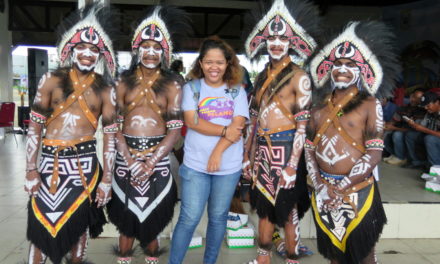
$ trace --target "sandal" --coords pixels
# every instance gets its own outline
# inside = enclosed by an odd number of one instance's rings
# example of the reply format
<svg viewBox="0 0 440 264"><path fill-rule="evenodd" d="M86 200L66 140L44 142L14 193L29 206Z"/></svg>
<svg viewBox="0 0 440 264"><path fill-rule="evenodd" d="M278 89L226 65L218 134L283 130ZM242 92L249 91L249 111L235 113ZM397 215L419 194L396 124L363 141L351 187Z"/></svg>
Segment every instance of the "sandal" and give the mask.
<svg viewBox="0 0 440 264"><path fill-rule="evenodd" d="M257 250L257 256L267 256L271 257L272 255L270 250L266 250L262 248L258 247ZM247 264L258 264L258 261L255 259L253 259L253 260L246 263Z"/></svg>
<svg viewBox="0 0 440 264"><path fill-rule="evenodd" d="M116 263L119 264L131 264L132 258L133 257L119 257L118 256L117 261Z"/></svg>
<svg viewBox="0 0 440 264"><path fill-rule="evenodd" d="M148 264L158 264L159 262L159 258L155 257L150 257L146 256L145 259L145 263Z"/></svg>

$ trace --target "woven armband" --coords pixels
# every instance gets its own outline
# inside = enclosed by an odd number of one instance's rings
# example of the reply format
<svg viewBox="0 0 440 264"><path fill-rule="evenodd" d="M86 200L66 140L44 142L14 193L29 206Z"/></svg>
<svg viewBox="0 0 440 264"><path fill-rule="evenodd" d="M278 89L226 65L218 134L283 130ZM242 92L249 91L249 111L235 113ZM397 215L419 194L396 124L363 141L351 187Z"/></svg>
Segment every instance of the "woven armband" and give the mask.
<svg viewBox="0 0 440 264"><path fill-rule="evenodd" d="M46 122L47 118L44 116L34 111L31 111L30 116L30 120L35 123L44 125Z"/></svg>
<svg viewBox="0 0 440 264"><path fill-rule="evenodd" d="M258 111L254 109L250 109L249 113L251 117L258 117Z"/></svg>
<svg viewBox="0 0 440 264"><path fill-rule="evenodd" d="M304 144L304 148L311 149L311 150L315 150L316 147L315 146L313 142L308 139L307 138Z"/></svg>
<svg viewBox="0 0 440 264"><path fill-rule="evenodd" d="M381 139L372 139L365 142L365 148L368 150L383 150L384 146L384 141Z"/></svg>
<svg viewBox="0 0 440 264"><path fill-rule="evenodd" d="M103 133L116 133L118 130L118 125L117 123L113 123L113 124L103 127Z"/></svg>
<svg viewBox="0 0 440 264"><path fill-rule="evenodd" d="M311 115L310 116L310 111L304 110L306 111L303 111L299 112L294 115L294 119L297 121L307 121L309 120Z"/></svg>
<svg viewBox="0 0 440 264"><path fill-rule="evenodd" d="M118 124L122 124L124 121L124 116L122 115L118 115L116 121Z"/></svg>
<svg viewBox="0 0 440 264"><path fill-rule="evenodd" d="M183 122L182 120L171 120L167 122L166 121L166 125L167 129L178 129L182 128L184 123Z"/></svg>

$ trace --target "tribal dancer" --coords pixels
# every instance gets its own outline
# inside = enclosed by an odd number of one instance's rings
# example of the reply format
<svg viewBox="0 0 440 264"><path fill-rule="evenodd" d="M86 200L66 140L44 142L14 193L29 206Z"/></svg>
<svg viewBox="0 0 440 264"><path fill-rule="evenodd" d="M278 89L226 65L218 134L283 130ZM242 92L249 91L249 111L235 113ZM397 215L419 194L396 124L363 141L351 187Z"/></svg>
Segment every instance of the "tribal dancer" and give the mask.
<svg viewBox="0 0 440 264"><path fill-rule="evenodd" d="M117 153L114 177L112 186L114 194L113 199L108 205L109 220L116 226L120 232L117 263L122 264L131 263L132 248L135 239L139 240L142 248L145 252L145 263L158 263L159 247L157 237L171 220L177 200L177 188L170 171L170 161L168 155L179 137L181 128L183 124L181 113L182 85L180 76L164 69L169 65L173 47L171 36L175 37L179 34L184 33L189 24L184 12L175 8L167 7L155 7L139 25L135 31L132 43L133 55L131 67L123 74L117 85L117 101L120 112L118 122L122 123L122 133L118 133L117 140ZM168 19L173 19L172 24Z"/></svg>
<svg viewBox="0 0 440 264"><path fill-rule="evenodd" d="M381 159L384 128L382 108L379 99L390 95L394 86L393 82L399 69L399 65L392 51L392 35L383 24L376 22L351 22L340 35L335 38L318 53L311 62L311 75L318 90L331 91L328 96L324 96L320 106L313 108L307 132L305 147L307 166L314 188L312 199L312 206L317 232L319 252L334 264L377 263L374 247L386 222L386 218L373 172Z"/></svg>
<svg viewBox="0 0 440 264"><path fill-rule="evenodd" d="M308 208L310 204L307 190L305 165L302 153L305 136L305 129L310 115L308 109L311 102L311 79L299 65L303 65L304 61L311 56L317 44L310 34L316 33L318 26L318 10L308 2L298 1L287 1L288 6L281 0L276 0L270 9L258 23L246 41L246 51L249 57L253 58L261 52L265 46L269 55L270 61L258 76L255 82L255 92L251 109L252 121L249 127L243 167L245 171L245 177L252 178L251 203L252 207L257 209L257 213L259 217L259 247L257 251L258 257L250 263L270 263L272 240L275 224L285 229L287 257L286 263L299 263L297 259L299 254L299 220ZM289 50L293 52L293 62L289 54ZM254 143L253 129L257 135Z"/></svg>
<svg viewBox="0 0 440 264"><path fill-rule="evenodd" d="M58 46L61 67L43 76L39 84L32 110L28 137L26 145L27 161L25 189L31 197L28 207L28 221L27 238L31 241L29 257L29 264L45 263L47 257L54 263L61 263L62 257L71 251L71 263L81 263L85 260L88 238L97 236L101 233L105 218L102 208L110 199L111 191L111 178L115 155L115 133L117 128L115 115L116 99L115 91L111 84L112 76L115 71L115 59L111 40L102 27L108 23L110 14L108 9L97 5L93 5L80 10L65 21L62 26L65 30ZM94 136L101 115L104 135L104 165L102 170L97 157ZM42 141L41 165L37 166L38 149Z"/></svg>

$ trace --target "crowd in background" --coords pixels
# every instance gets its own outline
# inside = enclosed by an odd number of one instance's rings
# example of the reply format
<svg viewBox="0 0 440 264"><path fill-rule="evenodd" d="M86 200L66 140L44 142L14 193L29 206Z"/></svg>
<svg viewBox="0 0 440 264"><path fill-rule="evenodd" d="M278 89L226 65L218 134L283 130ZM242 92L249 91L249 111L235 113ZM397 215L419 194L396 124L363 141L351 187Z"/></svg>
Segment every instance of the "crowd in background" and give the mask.
<svg viewBox="0 0 440 264"><path fill-rule="evenodd" d="M434 89L426 91L418 89L410 93L409 97L404 99L402 103L394 102L391 100L385 100L382 102L384 113L384 119L386 123L385 147L384 160L386 163L407 168L416 168L426 170L431 166L436 165L440 165L440 98L438 92Z"/></svg>

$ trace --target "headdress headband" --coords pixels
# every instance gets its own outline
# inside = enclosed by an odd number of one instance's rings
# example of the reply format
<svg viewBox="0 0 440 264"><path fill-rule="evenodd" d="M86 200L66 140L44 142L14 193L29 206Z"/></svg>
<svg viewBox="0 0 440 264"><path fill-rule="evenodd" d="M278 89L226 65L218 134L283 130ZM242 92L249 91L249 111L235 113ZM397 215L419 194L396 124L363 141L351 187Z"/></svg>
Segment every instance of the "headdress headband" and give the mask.
<svg viewBox="0 0 440 264"><path fill-rule="evenodd" d="M379 61L364 41L356 35L355 29L359 24L359 22L354 22L349 24L347 28L335 39L329 44L324 47L313 59L310 64L310 71L317 89L323 87L330 77L332 66L337 59L345 58L354 61L361 71L361 76L364 88L372 95L376 94L383 80L383 72L382 67Z"/></svg>
<svg viewBox="0 0 440 264"><path fill-rule="evenodd" d="M255 27L245 42L245 46L248 57L253 58L266 45L266 41L269 36L279 35L288 37L290 43L288 47L292 49L303 59L310 57L317 45L314 40L295 19L290 13L283 0L276 0L268 12L259 22ZM315 19L311 17L310 19Z"/></svg>
<svg viewBox="0 0 440 264"><path fill-rule="evenodd" d="M58 53L62 67L71 66L71 62L70 58L72 49L79 43L87 43L92 44L98 47L99 51L106 62L105 65L101 58L94 71L103 75L105 66L113 77L116 71L115 56L111 40L102 27L95 14L104 6L93 6L88 12L84 18L83 18L63 34L62 34L60 43L58 46ZM84 16L84 9L78 11Z"/></svg>
<svg viewBox="0 0 440 264"><path fill-rule="evenodd" d="M152 15L143 20L136 30L134 36L132 40L132 50L138 49L141 43L146 40L153 40L159 43L163 49L166 63L170 66L171 60L171 56L173 48L172 43L169 32L163 20L160 16L159 12L162 7L156 7Z"/></svg>

